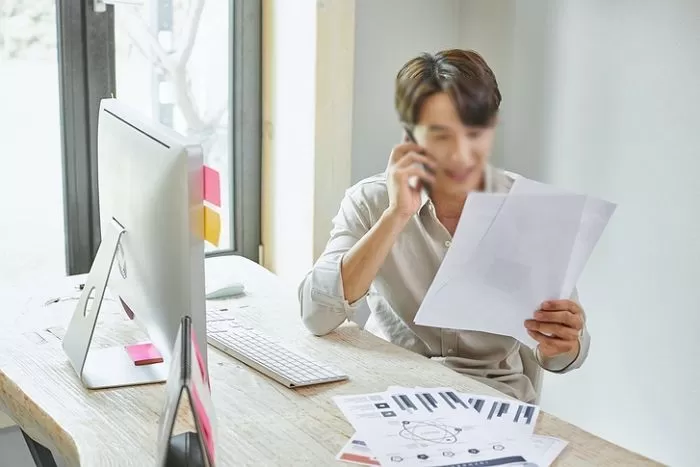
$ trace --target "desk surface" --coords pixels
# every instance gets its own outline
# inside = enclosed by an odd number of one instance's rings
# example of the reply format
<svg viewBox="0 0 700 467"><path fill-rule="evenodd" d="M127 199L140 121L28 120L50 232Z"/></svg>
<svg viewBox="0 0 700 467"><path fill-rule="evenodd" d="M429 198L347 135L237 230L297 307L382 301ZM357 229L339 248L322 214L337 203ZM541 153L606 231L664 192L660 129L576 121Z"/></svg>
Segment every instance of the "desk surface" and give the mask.
<svg viewBox="0 0 700 467"><path fill-rule="evenodd" d="M382 391L390 385L419 386L450 386L463 391L499 395L495 390L416 354L397 347L349 324L323 338L311 337L300 322L296 291L282 285L273 274L242 258L214 258L207 266L208 275L225 274L246 284L247 297L221 302L209 302L208 307L234 309L238 320L255 326L289 347L345 370L350 376L350 381L294 390L289 390L209 347L213 399L218 420L217 456L221 466L256 465L335 465L334 456L354 431L331 400L331 396ZM61 349L60 341L79 294L72 288L79 278L68 278L49 284L34 285L33 293L17 291L2 304L6 324L0 332L0 410L5 410L30 436L58 453L68 465L138 467L154 465L157 426L165 395L163 384L89 392L82 387ZM650 460L610 443L546 413L541 413L536 431L568 440L570 444L557 461L556 466L625 465L658 465ZM111 311L101 314L96 334L98 344L133 342L137 332L134 324L113 306ZM46 299L63 296L69 298L45 307ZM180 419L179 424L188 425L188 420Z"/></svg>

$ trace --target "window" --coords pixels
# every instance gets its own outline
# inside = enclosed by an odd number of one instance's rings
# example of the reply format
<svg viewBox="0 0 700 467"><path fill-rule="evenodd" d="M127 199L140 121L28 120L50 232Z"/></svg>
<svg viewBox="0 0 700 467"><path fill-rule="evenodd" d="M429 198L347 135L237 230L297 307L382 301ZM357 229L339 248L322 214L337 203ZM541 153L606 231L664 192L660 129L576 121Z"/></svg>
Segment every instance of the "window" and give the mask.
<svg viewBox="0 0 700 467"><path fill-rule="evenodd" d="M100 98L113 95L150 117L190 137L203 146L205 164L218 171L221 178L222 207L222 234L219 246L207 246L207 255L240 254L257 261L260 238L261 0L230 1L214 0L168 0L136 1L112 1L102 12L96 12L92 2L59 2L60 16L59 29L62 33L63 114L67 124L64 133L66 204L67 259L69 273L87 272L99 244L99 225L96 171L96 133L97 113ZM86 85L87 93L71 88L74 83ZM85 18L84 23L68 20L77 17ZM72 43L77 51L67 49Z"/></svg>
<svg viewBox="0 0 700 467"><path fill-rule="evenodd" d="M0 179L0 229L2 241L0 267L0 286L14 281L35 279L39 276L59 275L65 270L61 172L61 152L57 50L56 35L56 9L52 0L35 0L31 2L6 0L0 2L0 133L2 141Z"/></svg>
<svg viewBox="0 0 700 467"><path fill-rule="evenodd" d="M208 251L231 250L234 243L233 194L231 190L232 181L231 132L229 114L230 101L228 81L231 60L228 52L229 4L225 2L197 0L187 2L183 1L156 0L146 5L116 5L115 11L116 96L152 118L192 138L204 147L204 163L219 172L221 179L222 203L222 232L219 247L207 244Z"/></svg>

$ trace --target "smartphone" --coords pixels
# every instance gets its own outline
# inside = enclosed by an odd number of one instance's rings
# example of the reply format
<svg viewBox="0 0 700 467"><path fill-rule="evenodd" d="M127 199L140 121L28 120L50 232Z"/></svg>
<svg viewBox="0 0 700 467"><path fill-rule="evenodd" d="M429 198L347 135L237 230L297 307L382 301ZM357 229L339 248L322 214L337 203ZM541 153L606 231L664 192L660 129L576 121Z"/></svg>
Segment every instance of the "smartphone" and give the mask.
<svg viewBox="0 0 700 467"><path fill-rule="evenodd" d="M418 144L412 132L408 127L404 126L404 130L409 140L414 144ZM430 196L432 187L428 183L421 179L421 184L427 195ZM433 175L435 174L434 170L424 164L422 164L425 170L429 173Z"/></svg>

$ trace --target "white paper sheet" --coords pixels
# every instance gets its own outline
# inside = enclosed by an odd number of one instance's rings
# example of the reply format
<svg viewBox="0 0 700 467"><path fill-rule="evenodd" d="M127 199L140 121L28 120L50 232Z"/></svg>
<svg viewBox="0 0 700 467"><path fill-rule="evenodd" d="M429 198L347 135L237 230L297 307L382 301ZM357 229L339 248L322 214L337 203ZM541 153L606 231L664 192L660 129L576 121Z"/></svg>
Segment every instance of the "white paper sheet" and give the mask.
<svg viewBox="0 0 700 467"><path fill-rule="evenodd" d="M358 432L338 454L337 459L362 465L440 466L513 465L548 466L567 444L555 438L532 436L539 411L538 407L510 399L461 393L450 388L413 388L391 387L382 393L335 397L334 401Z"/></svg>
<svg viewBox="0 0 700 467"><path fill-rule="evenodd" d="M512 336L533 347L537 344L528 334L523 321L531 316L543 300L559 298L574 242L579 230L585 197L577 195L512 195L505 198L495 218L479 243L474 246L476 234L455 235L447 255L459 258L442 262L443 282L434 281L415 318L415 324L438 327L481 331ZM484 212L494 203L490 194L470 195L464 210L466 219L472 209ZM462 232L468 232L473 228L482 233L486 220L479 225L465 223Z"/></svg>
<svg viewBox="0 0 700 467"><path fill-rule="evenodd" d="M413 321L420 325L454 329L473 330L511 336L532 347L538 343L528 335L524 324L545 300L569 297L591 253L615 209L614 204L587 196L569 193L528 179L517 179L509 194L472 193L466 203L451 245Z"/></svg>
<svg viewBox="0 0 700 467"><path fill-rule="evenodd" d="M489 461L491 465L508 465L514 462L523 462L532 456L531 445L518 439L506 440L499 439L497 434L474 423L470 417L429 412L415 399L406 405L413 406L414 410L404 409L396 402L390 393L377 393L364 395L335 397L334 400L348 420L367 442L367 446L382 465L419 466L430 467Z"/></svg>
<svg viewBox="0 0 700 467"><path fill-rule="evenodd" d="M473 254L488 231L501 208L507 196L506 194L495 194L473 193L467 200L454 235L450 249L443 259L434 279L425 296L414 320L418 324L432 325L438 327L452 327L449 323L456 304L443 294L445 288L455 276L466 267L467 261ZM449 253L458 250L459 254ZM436 324L427 324L431 322Z"/></svg>
<svg viewBox="0 0 700 467"><path fill-rule="evenodd" d="M547 436L535 435L531 435L530 440L534 448L534 457L527 461L538 467L547 467L551 465L567 446L569 442L556 438ZM371 466L377 466L382 465L372 452L365 441L355 433L341 450L336 457L337 460L356 465Z"/></svg>
<svg viewBox="0 0 700 467"><path fill-rule="evenodd" d="M579 231L576 238L562 288L560 297L570 297L580 277L589 258L616 209L616 204L595 197L587 196L582 215ZM519 178L514 183L510 191L511 194L564 194L571 193L553 186L524 178Z"/></svg>
<svg viewBox="0 0 700 467"><path fill-rule="evenodd" d="M569 442L554 437L538 435L532 435L531 439L532 439L536 455L535 462L538 467L547 467L551 465L567 446Z"/></svg>

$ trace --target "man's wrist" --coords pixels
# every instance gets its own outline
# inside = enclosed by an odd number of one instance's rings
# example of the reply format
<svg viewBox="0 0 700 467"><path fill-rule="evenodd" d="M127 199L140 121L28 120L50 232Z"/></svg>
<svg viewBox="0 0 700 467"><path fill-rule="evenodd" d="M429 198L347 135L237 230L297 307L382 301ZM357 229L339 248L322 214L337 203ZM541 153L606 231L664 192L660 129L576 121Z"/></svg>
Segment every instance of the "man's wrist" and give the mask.
<svg viewBox="0 0 700 467"><path fill-rule="evenodd" d="M402 212L397 209L390 206L383 213L381 217L382 220L400 229L402 229L408 222L412 216L411 214L407 214Z"/></svg>
<svg viewBox="0 0 700 467"><path fill-rule="evenodd" d="M542 354L538 345L534 351L535 357L540 366L552 372L564 372L575 363L580 354L582 346L579 338L577 345L569 351L552 356L546 356Z"/></svg>

